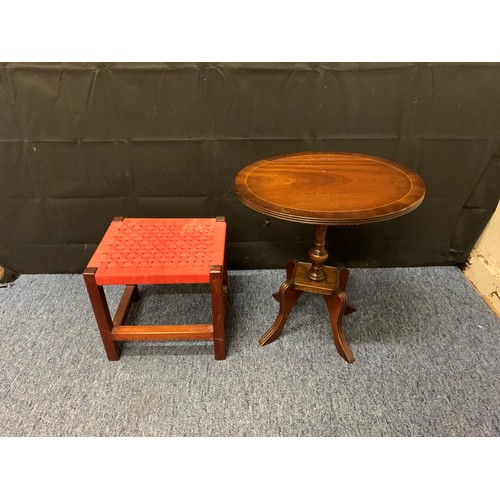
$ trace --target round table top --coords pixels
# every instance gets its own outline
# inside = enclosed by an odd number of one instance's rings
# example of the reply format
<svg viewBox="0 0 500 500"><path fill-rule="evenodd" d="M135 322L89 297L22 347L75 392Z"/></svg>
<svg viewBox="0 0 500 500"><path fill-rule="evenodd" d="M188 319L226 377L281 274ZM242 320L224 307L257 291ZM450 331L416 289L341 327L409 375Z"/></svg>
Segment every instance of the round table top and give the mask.
<svg viewBox="0 0 500 500"><path fill-rule="evenodd" d="M236 177L236 194L245 205L261 213L282 219L311 224L338 225L358 224L386 220L408 213L419 206L425 196L425 186L421 178L415 173L392 161L376 157L359 154L339 152L301 152L260 160L242 169Z"/></svg>

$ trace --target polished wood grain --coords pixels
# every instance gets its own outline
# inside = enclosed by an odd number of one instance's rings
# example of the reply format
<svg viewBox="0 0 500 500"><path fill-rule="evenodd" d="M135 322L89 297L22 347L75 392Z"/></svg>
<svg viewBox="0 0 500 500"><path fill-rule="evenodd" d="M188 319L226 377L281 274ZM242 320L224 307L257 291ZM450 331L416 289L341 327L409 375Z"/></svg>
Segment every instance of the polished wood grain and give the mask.
<svg viewBox="0 0 500 500"><path fill-rule="evenodd" d="M328 253L325 247L325 241L327 229L328 226L320 224L316 226L316 233L313 247L310 249L308 254L312 264L307 274L308 279L314 281L321 281L325 279L325 274L322 268L324 263L328 260Z"/></svg>
<svg viewBox="0 0 500 500"><path fill-rule="evenodd" d="M287 280L282 284L278 293L279 297L278 298L280 305L278 315L273 324L261 338L258 343L263 346L271 343L278 339L281 334L286 321L296 302L303 292L295 288L293 281Z"/></svg>
<svg viewBox="0 0 500 500"><path fill-rule="evenodd" d="M312 266L310 263L298 262L296 265L291 279L294 283L296 288L300 290L314 293L331 294L333 290L339 288L339 275L338 268L330 266L325 266L321 268L325 277L320 281L312 280L308 277Z"/></svg>
<svg viewBox="0 0 500 500"><path fill-rule="evenodd" d="M392 161L368 155L338 152L301 152L257 161L241 170L236 177L236 194L243 203L256 211L282 219L311 224L332 225L343 225L367 223L390 219L407 213L418 207L425 195L425 186L419 175Z"/></svg>
<svg viewBox="0 0 500 500"><path fill-rule="evenodd" d="M353 363L355 359L344 335L342 324L342 317L357 310L349 303L345 292L350 272L344 267L324 266L329 256L325 247L326 233L329 225L350 225L388 220L408 213L419 206L425 195L425 185L417 174L392 161L362 154L334 152L301 152L257 161L241 170L236 178L236 194L244 204L261 213L282 219L303 223L316 224L315 240L309 252L310 263L288 260L286 271L286 280L273 296L280 304L279 311L274 323L259 340L261 347L278 339L297 300L304 291L323 295L329 313L334 343L339 354L349 363Z"/></svg>
<svg viewBox="0 0 500 500"><path fill-rule="evenodd" d="M95 276L97 268L91 267L87 267L83 273L84 280L94 312L96 320L108 360L113 361L117 361L121 357L122 345L112 339L111 333L114 327L111 317L106 298L103 286L97 285Z"/></svg>
<svg viewBox="0 0 500 500"><path fill-rule="evenodd" d="M115 341L140 341L171 340L179 341L184 340L211 340L213 336L213 329L212 324L186 324L182 325L123 325L114 327L111 334L111 338Z"/></svg>

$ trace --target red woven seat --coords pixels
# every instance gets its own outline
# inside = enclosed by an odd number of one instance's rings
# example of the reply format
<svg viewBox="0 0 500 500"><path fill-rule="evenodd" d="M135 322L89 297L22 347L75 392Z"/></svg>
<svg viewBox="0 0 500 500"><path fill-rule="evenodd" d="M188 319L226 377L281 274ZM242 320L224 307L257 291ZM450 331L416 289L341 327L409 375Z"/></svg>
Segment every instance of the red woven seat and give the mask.
<svg viewBox="0 0 500 500"><path fill-rule="evenodd" d="M225 246L226 224L223 217L213 218L170 219L162 218L115 218L107 230L84 272L84 278L109 360L117 360L120 356L119 342L126 340L214 340L216 359L225 359L224 320L226 309L227 281L227 270L225 264ZM181 283L209 283L211 288L213 324L200 325L124 326L125 320L133 300L139 300L138 285L163 284L177 284ZM126 290L112 322L104 293L103 285L126 285Z"/></svg>
<svg viewBox="0 0 500 500"><path fill-rule="evenodd" d="M87 267L96 267L96 283L100 285L141 284L209 283L210 265L223 265L226 227L226 223L215 219L172 219L126 218L121 221L117 220L112 222Z"/></svg>

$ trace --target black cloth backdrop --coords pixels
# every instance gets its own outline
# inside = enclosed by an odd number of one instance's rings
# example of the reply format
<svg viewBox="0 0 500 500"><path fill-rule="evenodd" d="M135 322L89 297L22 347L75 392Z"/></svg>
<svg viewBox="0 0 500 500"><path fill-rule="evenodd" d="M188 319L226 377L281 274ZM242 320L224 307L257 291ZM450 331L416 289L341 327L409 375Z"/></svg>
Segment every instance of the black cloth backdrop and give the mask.
<svg viewBox="0 0 500 500"><path fill-rule="evenodd" d="M463 264L500 198L500 64L390 63L0 63L0 264L10 273L81 273L113 216L135 217L202 217L225 215L228 222L228 261L230 268L281 268L289 258L305 259L315 231L312 226L266 218L241 204L235 195L234 178L240 169L257 159L298 151L346 151L386 157L419 172L427 187L426 199L416 211L395 220L367 225L329 228L327 239L330 262L355 267Z"/></svg>

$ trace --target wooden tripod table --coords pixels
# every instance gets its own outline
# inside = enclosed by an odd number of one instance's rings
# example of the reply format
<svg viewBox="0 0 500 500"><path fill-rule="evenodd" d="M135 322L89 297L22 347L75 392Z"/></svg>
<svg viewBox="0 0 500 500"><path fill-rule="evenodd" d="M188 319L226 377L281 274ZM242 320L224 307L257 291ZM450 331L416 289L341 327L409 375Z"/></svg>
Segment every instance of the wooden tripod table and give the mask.
<svg viewBox="0 0 500 500"><path fill-rule="evenodd" d="M236 194L243 203L254 210L270 216L286 220L316 225L316 234L314 244L309 253L310 262L288 261L286 280L274 296L280 303L278 315L273 324L258 342L263 346L275 341L280 335L293 306L304 291L322 294L325 300L330 318L334 343L339 354L350 364L355 360L343 333L342 320L344 315L356 311L349 303L345 292L350 271L343 267L323 266L329 257L324 244L328 225L353 225L388 220L408 213L419 206L425 196L425 187L421 178L415 173L392 161L360 154L333 152L301 152L257 161L241 170L236 177Z"/></svg>

